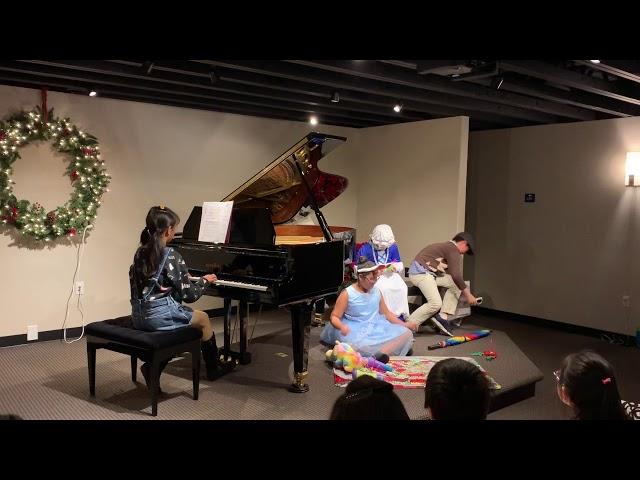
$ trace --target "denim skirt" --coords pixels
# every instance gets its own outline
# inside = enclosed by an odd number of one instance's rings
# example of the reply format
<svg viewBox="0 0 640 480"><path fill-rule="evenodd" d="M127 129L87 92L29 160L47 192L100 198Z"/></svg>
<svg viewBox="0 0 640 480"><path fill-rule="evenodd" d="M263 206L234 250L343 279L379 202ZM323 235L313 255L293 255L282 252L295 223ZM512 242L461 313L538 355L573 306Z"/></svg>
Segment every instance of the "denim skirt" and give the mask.
<svg viewBox="0 0 640 480"><path fill-rule="evenodd" d="M190 324L193 314L193 309L174 300L171 296L161 298L152 300L147 300L131 299L132 311L132 317L134 328L147 331L169 330L184 327Z"/></svg>

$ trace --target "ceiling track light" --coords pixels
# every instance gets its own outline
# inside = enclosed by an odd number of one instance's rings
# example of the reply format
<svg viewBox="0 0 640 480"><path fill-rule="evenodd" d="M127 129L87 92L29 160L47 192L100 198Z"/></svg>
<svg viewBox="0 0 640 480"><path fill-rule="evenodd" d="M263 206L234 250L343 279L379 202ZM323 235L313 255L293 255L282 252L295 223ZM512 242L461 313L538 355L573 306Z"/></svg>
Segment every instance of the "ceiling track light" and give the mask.
<svg viewBox="0 0 640 480"><path fill-rule="evenodd" d="M318 124L318 118L314 115L312 115L309 119L309 123L314 126Z"/></svg>
<svg viewBox="0 0 640 480"><path fill-rule="evenodd" d="M400 113L401 112L403 107L402 103L396 103L393 108L393 109L396 113Z"/></svg>
<svg viewBox="0 0 640 480"><path fill-rule="evenodd" d="M152 71L154 67L154 62L150 61L146 61L143 65L147 75L151 74Z"/></svg>
<svg viewBox="0 0 640 480"><path fill-rule="evenodd" d="M91 91L90 89L89 95L90 97L94 97L97 96L97 91L92 89Z"/></svg>
<svg viewBox="0 0 640 480"><path fill-rule="evenodd" d="M504 80L504 75L499 75L501 76L494 77L491 81L490 85L497 90L501 90L500 89L503 84Z"/></svg>
<svg viewBox="0 0 640 480"><path fill-rule="evenodd" d="M211 70L209 73L211 84L214 84L218 82L220 78L219 77L219 76L215 70Z"/></svg>
<svg viewBox="0 0 640 480"><path fill-rule="evenodd" d="M338 103L340 100L340 96L338 91L334 91L331 97L331 102L334 103Z"/></svg>

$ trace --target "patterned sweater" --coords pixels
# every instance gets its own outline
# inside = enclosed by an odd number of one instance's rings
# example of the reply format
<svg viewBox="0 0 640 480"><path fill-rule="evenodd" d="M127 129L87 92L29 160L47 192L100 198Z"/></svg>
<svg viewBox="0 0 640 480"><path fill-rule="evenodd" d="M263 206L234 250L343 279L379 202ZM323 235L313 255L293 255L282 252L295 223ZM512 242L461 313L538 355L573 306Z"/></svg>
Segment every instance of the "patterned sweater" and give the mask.
<svg viewBox="0 0 640 480"><path fill-rule="evenodd" d="M179 303L183 302L190 303L194 302L201 297L208 282L204 278L200 278L197 282L190 281L187 266L179 252L171 249L166 261L159 279L159 283L163 289L156 288L148 300L152 300L170 295ZM148 288L149 280L145 278L142 272L142 263L139 259L141 250L139 247L134 257L134 261L129 270L129 274L131 291L131 298L135 298L137 291L140 298L147 293L145 289Z"/></svg>
<svg viewBox="0 0 640 480"><path fill-rule="evenodd" d="M433 272L438 276L442 276L445 274L449 274L458 288L463 291L467 287L462 276L461 255L455 243L450 241L428 245L424 248L416 255L415 260L417 262L425 268Z"/></svg>

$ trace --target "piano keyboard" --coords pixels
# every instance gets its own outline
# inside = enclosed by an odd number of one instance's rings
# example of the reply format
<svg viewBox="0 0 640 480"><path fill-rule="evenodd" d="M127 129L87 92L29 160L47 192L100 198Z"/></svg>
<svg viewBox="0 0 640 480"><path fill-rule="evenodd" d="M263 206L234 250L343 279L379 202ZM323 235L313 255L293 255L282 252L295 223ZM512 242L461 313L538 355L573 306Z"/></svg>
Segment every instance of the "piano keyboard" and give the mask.
<svg viewBox="0 0 640 480"><path fill-rule="evenodd" d="M219 279L213 284L215 285L226 286L246 289L260 291L267 291L268 287L263 285L253 284L242 282L226 280ZM190 276L190 281L196 281L200 280L201 276Z"/></svg>
<svg viewBox="0 0 640 480"><path fill-rule="evenodd" d="M242 282L219 279L213 284L219 286L226 286L231 287L242 288L250 290L263 291L267 291L268 287L264 285L253 284Z"/></svg>

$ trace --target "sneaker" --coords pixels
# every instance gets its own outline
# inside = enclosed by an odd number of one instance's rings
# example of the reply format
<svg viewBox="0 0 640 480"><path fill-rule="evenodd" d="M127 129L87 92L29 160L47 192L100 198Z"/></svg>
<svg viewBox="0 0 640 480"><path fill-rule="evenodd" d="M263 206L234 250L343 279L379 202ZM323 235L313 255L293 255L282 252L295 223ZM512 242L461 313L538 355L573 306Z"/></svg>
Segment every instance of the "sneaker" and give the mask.
<svg viewBox="0 0 640 480"><path fill-rule="evenodd" d="M456 327L460 327L462 322L462 318L457 318L459 319L450 320L450 324L451 322Z"/></svg>
<svg viewBox="0 0 640 480"><path fill-rule="evenodd" d="M444 319L437 314L431 318L430 321L440 333L449 336L454 336L450 332L455 327L450 321Z"/></svg>

